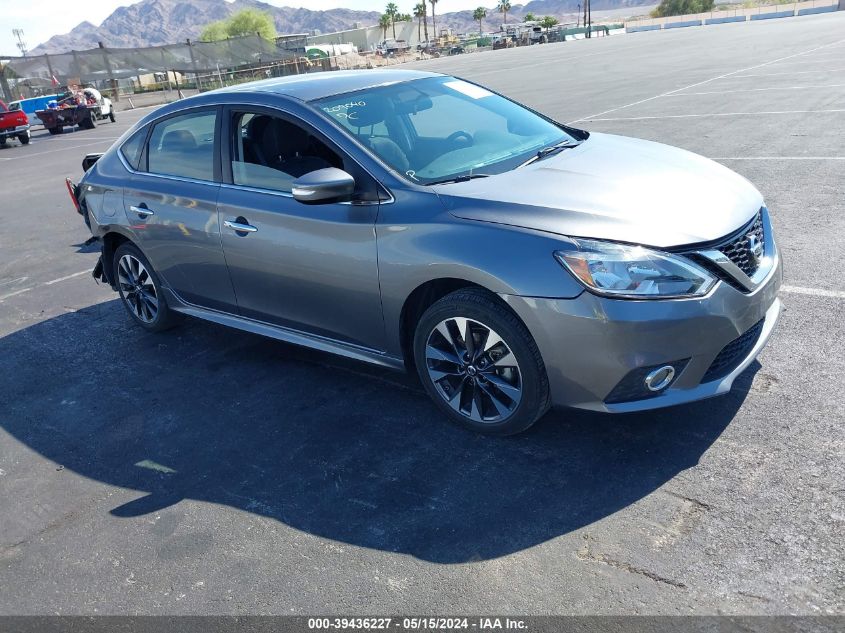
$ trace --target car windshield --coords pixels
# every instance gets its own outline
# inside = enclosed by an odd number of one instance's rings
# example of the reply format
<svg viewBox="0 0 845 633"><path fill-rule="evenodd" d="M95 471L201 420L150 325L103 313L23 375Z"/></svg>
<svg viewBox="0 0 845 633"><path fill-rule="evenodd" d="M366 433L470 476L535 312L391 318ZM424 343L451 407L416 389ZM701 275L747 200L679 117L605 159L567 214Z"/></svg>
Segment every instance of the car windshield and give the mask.
<svg viewBox="0 0 845 633"><path fill-rule="evenodd" d="M420 184L431 184L500 173L516 168L545 148L576 143L580 140L561 127L509 100L476 85L450 77L433 77L371 88L316 100L313 104L381 158L387 164L410 180Z"/></svg>

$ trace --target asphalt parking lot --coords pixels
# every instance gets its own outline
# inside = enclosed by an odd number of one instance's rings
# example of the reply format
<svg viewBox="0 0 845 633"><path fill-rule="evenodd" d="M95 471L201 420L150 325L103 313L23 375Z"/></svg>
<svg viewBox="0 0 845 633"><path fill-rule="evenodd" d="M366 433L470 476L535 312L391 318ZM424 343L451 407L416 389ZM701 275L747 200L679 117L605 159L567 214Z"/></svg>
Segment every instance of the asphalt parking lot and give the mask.
<svg viewBox="0 0 845 633"><path fill-rule="evenodd" d="M752 180L767 199L785 262L784 314L768 347L726 397L672 409L620 417L564 411L552 412L524 436L504 440L476 436L445 424L413 379L194 320L159 336L132 327L113 293L87 275L98 257L64 190L63 177L80 178L83 154L104 149L147 110L121 111L116 124L0 149L0 446L0 613L15 614L633 613L845 614L845 377L845 17L844 13L646 33L440 59L415 65L483 82L556 118L593 130L641 137L676 145L716 159Z"/></svg>

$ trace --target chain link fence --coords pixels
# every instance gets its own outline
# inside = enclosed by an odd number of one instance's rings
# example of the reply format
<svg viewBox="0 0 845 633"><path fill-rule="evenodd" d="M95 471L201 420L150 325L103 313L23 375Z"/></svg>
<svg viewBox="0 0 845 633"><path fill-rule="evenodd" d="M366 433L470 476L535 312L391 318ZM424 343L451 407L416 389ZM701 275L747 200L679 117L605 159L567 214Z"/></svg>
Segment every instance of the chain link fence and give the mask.
<svg viewBox="0 0 845 633"><path fill-rule="evenodd" d="M214 42L194 42L142 48L118 48L100 47L82 51L21 57L0 57L3 67L0 89L8 100L44 94L69 83L78 82L95 85L114 98L119 98L121 92L132 91L147 84L162 83L165 76L171 84L178 84L180 77L193 88L203 90L203 80L222 69L264 67L279 64L296 69L298 60L305 53L289 49L255 35ZM193 77L193 81L185 81L186 77Z"/></svg>

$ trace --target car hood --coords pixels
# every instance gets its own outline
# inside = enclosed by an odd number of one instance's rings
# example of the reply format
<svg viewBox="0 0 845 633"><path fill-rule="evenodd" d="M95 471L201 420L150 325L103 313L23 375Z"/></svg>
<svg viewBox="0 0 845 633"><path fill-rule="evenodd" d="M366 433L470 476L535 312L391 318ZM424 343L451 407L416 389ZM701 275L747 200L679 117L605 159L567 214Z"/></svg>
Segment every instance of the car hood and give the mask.
<svg viewBox="0 0 845 633"><path fill-rule="evenodd" d="M731 233L751 219L763 204L762 195L747 180L718 163L687 151L653 142L592 132L589 139L579 145L525 167L491 177L434 187L448 210L459 218L504 224L575 237L587 237L641 244L664 248L714 240Z"/></svg>

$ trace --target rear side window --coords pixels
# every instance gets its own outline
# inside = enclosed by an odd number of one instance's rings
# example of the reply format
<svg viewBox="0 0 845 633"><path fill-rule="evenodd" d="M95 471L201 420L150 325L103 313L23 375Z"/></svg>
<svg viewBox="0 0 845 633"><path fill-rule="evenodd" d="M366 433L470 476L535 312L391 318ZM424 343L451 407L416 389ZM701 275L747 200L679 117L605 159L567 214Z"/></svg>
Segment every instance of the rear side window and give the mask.
<svg viewBox="0 0 845 633"><path fill-rule="evenodd" d="M177 176L210 181L214 181L214 139L216 120L216 111L203 110L166 119L158 123L153 127L148 146L148 169L149 173Z"/></svg>
<svg viewBox="0 0 845 633"><path fill-rule="evenodd" d="M142 154L143 145L147 132L147 128L143 127L134 134L121 146L120 151L126 161L133 169L138 170Z"/></svg>

